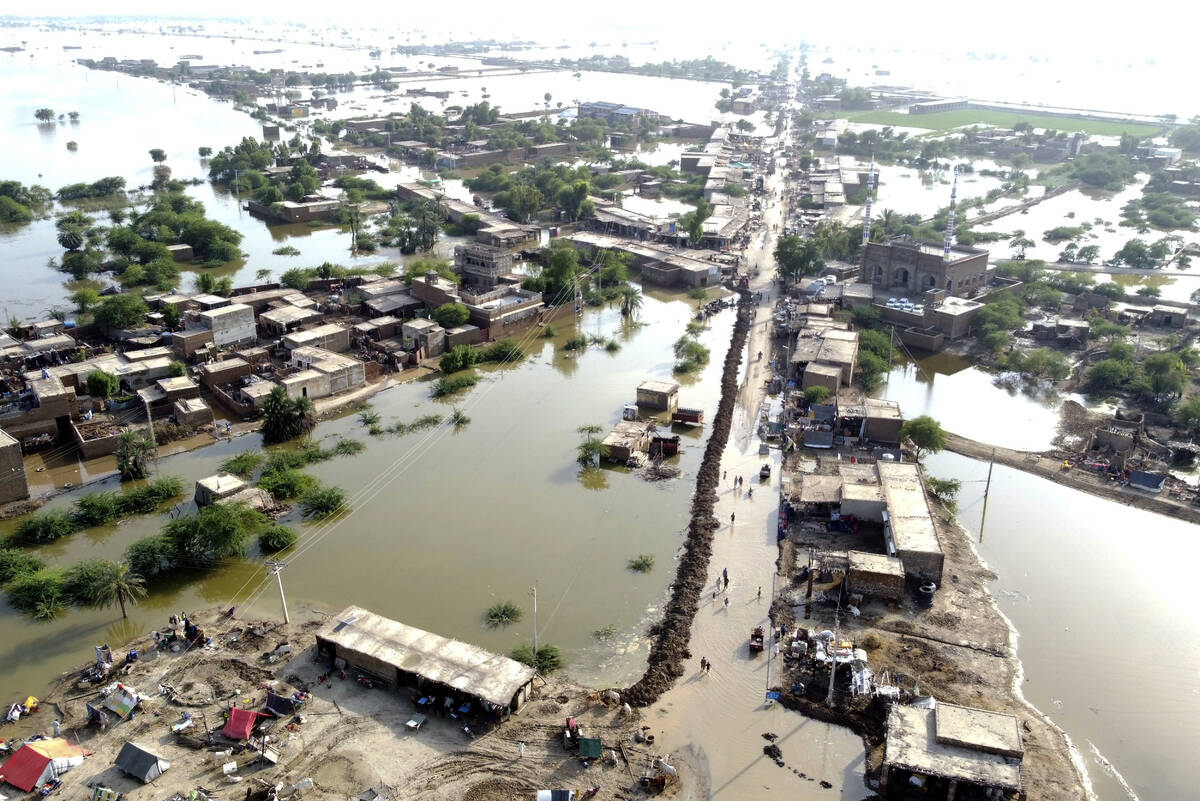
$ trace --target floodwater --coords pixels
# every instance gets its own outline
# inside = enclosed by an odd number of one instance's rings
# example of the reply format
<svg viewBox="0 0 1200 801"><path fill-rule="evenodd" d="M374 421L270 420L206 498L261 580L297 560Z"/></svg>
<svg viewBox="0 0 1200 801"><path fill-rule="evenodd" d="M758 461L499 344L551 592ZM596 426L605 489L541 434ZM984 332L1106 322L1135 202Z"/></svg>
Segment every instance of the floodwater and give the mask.
<svg viewBox="0 0 1200 801"><path fill-rule="evenodd" d="M898 402L905 419L927 414L939 421L945 430L976 440L1014 449L1037 451L1047 448L1057 432L1061 397L1036 398L1017 390L1010 390L995 384L995 376L975 366L967 358L944 352L893 366L886 380L873 394L877 397Z"/></svg>
<svg viewBox="0 0 1200 801"><path fill-rule="evenodd" d="M1048 480L1002 466L994 467L980 554L1000 578L990 587L1000 607L1020 633L1019 652L1026 676L1022 688L1027 698L1067 732L1084 760L1100 800L1119 801L1135 797L1157 801L1184 801L1195 798L1194 773L1195 744L1200 738L1200 624L1190 610L1194 599L1192 569L1200 558L1200 540L1191 524L1069 489ZM977 538L988 464L945 452L926 458L931 475L961 479L959 518Z"/></svg>
<svg viewBox="0 0 1200 801"><path fill-rule="evenodd" d="M351 602L430 630L505 652L531 637L528 587L539 584L539 640L563 648L571 677L593 684L622 683L640 673L646 659L642 634L662 602L687 521L688 502L706 431L684 429L679 479L650 484L622 467L580 473L574 459L581 424L612 425L642 379L671 377L671 344L682 332L695 306L680 295L666 302L647 295L638 327L631 327L614 308L588 312L582 330L617 340L623 347L614 355L597 346L574 358L560 347L572 330L568 320L555 340L529 339L530 358L516 367L486 372L480 385L447 403L430 400L428 382L416 382L383 391L371 403L387 423L460 407L473 421L457 432L446 428L398 438L371 438L353 414L319 425L315 437L352 436L368 444L363 454L311 466L308 472L347 491L352 511L334 525L303 524L293 518L301 539L283 577L293 613L302 608L336 612ZM0 698L39 691L54 674L87 659L92 642L120 643L127 635L160 626L173 610L237 604L243 615L278 616L278 600L254 552L249 559L171 581L134 609L126 626L114 610L71 610L59 620L39 625L6 607L0 613L5 670L0 679ZM90 557L117 559L135 539L157 532L164 519L158 515L79 533L35 552L56 567ZM700 339L714 353L708 367L681 383L681 402L715 413L721 364L731 331L733 311L718 315ZM257 434L159 461L159 472L183 476L188 487L234 453L261 447ZM510 630L485 629L481 615L493 602L510 599L526 607L526 619ZM626 561L643 553L653 554L656 568L648 575L628 571ZM614 636L600 641L592 632L611 626ZM67 505L78 492L53 500L52 507Z"/></svg>
<svg viewBox="0 0 1200 801"><path fill-rule="evenodd" d="M950 168L961 161L948 161L945 169L922 171L913 167L898 165L881 165L873 211L877 219L884 209L893 209L898 215L921 214L923 218L931 217L940 209L949 205L953 175ZM1003 169L994 162L981 159L971 161L976 171L958 175L958 198L981 197L991 190L999 187L1002 182L1000 178L978 174L983 170Z"/></svg>

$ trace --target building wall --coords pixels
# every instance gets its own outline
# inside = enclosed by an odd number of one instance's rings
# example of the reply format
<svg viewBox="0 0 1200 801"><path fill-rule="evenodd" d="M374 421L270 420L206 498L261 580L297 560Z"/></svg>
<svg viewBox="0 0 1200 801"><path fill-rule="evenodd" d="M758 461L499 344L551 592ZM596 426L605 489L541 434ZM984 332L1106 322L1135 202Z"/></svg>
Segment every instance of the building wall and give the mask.
<svg viewBox="0 0 1200 801"><path fill-rule="evenodd" d="M24 470L22 453L19 441L0 431L0 504L7 503L29 497L27 478Z"/></svg>
<svg viewBox="0 0 1200 801"><path fill-rule="evenodd" d="M236 345L255 342L257 337L254 313L251 307L237 305L221 309L222 314L213 316L203 312L200 316L203 325L211 330L214 344L218 346ZM225 311L231 307L234 311Z"/></svg>
<svg viewBox="0 0 1200 801"><path fill-rule="evenodd" d="M292 377L282 379L280 383L284 386L289 398L294 399L301 397L307 397L311 399L317 399L325 397L332 393L330 376L314 370L310 370Z"/></svg>
<svg viewBox="0 0 1200 801"><path fill-rule="evenodd" d="M953 296L965 297L985 286L988 272L988 253L965 254L961 251L951 251L952 262L945 262L940 253L929 253L919 247L889 243L868 243L861 280L883 288L901 288L912 294L940 288Z"/></svg>

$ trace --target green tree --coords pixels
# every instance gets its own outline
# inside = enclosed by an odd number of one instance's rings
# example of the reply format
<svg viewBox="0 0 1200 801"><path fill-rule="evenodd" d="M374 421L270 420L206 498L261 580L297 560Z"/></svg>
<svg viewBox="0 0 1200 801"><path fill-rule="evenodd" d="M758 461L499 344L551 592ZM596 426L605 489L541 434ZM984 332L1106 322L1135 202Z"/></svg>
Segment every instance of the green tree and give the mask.
<svg viewBox="0 0 1200 801"><path fill-rule="evenodd" d="M546 645L537 649L536 653L531 645L523 644L512 651L511 657L515 660L534 668L541 674L547 675L561 668L564 664L560 649L553 645Z"/></svg>
<svg viewBox="0 0 1200 801"><path fill-rule="evenodd" d="M517 184L509 190L498 193L495 197L496 204L501 208L512 218L522 223L527 222L530 216L544 207L545 203L543 195L536 187L525 184Z"/></svg>
<svg viewBox="0 0 1200 801"><path fill-rule="evenodd" d="M272 390L263 403L263 438L265 443L270 444L286 441L307 433L316 425L315 410L312 402L308 397L289 398L285 388L280 386Z"/></svg>
<svg viewBox="0 0 1200 801"><path fill-rule="evenodd" d="M460 303L446 303L435 309L432 315L433 319L441 326L446 329L454 328L465 324L469 318L469 311L466 306Z"/></svg>
<svg viewBox="0 0 1200 801"><path fill-rule="evenodd" d="M805 239L794 235L785 235L778 240L774 252L779 273L786 278L794 280L804 276L817 275L825 269L825 263L821 256L819 244L814 238Z"/></svg>
<svg viewBox="0 0 1200 801"><path fill-rule="evenodd" d="M206 146L200 146L198 149L198 154L200 158L209 158L213 153L213 148Z"/></svg>
<svg viewBox="0 0 1200 801"><path fill-rule="evenodd" d="M55 118L55 114L53 110L49 108L40 108L35 111L34 115L37 120L44 123L47 122L52 122Z"/></svg>
<svg viewBox="0 0 1200 801"><path fill-rule="evenodd" d="M258 542L260 550L265 553L276 553L294 545L297 540L297 535L290 527L280 524L272 524L263 529L258 536Z"/></svg>
<svg viewBox="0 0 1200 801"><path fill-rule="evenodd" d="M118 436L118 445L115 454L118 470L123 480L131 480L144 478L149 475L150 467L150 460L153 454L153 444L149 438L134 430L127 429Z"/></svg>
<svg viewBox="0 0 1200 801"><path fill-rule="evenodd" d="M77 251L82 247L85 241L85 236L84 232L81 228L72 226L59 229L57 235L57 239L59 243L65 250L72 251Z"/></svg>
<svg viewBox="0 0 1200 801"><path fill-rule="evenodd" d="M156 163L161 163L165 161L167 157L165 151L160 148L153 148L149 150L149 154L152 160Z"/></svg>
<svg viewBox="0 0 1200 801"><path fill-rule="evenodd" d="M105 400L109 399L119 391L119 380L116 375L98 369L92 371L86 376L85 383L89 395Z"/></svg>
<svg viewBox="0 0 1200 801"><path fill-rule="evenodd" d="M1086 384L1090 391L1101 392L1116 390L1124 386L1133 376L1135 369L1131 362L1121 359L1110 358L1099 361L1086 372Z"/></svg>
<svg viewBox="0 0 1200 801"><path fill-rule="evenodd" d="M1179 355L1175 353L1166 352L1152 355L1147 358L1144 363L1144 370L1154 395L1159 398L1180 396L1187 387L1189 380L1189 375L1188 371Z"/></svg>
<svg viewBox="0 0 1200 801"><path fill-rule="evenodd" d="M901 438L911 440L917 450L918 462L924 454L938 452L945 448L947 437L946 433L937 421L925 414L907 421L901 427Z"/></svg>
<svg viewBox="0 0 1200 801"><path fill-rule="evenodd" d="M120 294L104 298L96 308L93 314L93 319L95 323L101 330L133 328L142 324L148 311L148 307L140 297L130 294Z"/></svg>
<svg viewBox="0 0 1200 801"><path fill-rule="evenodd" d="M127 618L127 604L134 604L147 594L144 578L130 570L128 565L107 561L88 589L88 605L104 608L116 604L120 607L123 619Z"/></svg>
<svg viewBox="0 0 1200 801"><path fill-rule="evenodd" d="M819 385L815 385L804 390L804 397L807 404L821 404L830 396L831 392L827 387Z"/></svg>
<svg viewBox="0 0 1200 801"><path fill-rule="evenodd" d="M74 303L76 312L81 316L87 314L100 302L101 298L97 290L89 287L83 287L76 290L71 294L70 299Z"/></svg>
<svg viewBox="0 0 1200 801"><path fill-rule="evenodd" d="M1178 404L1174 413L1174 418L1177 425L1188 431L1191 436L1195 437L1200 430L1200 396L1193 396Z"/></svg>

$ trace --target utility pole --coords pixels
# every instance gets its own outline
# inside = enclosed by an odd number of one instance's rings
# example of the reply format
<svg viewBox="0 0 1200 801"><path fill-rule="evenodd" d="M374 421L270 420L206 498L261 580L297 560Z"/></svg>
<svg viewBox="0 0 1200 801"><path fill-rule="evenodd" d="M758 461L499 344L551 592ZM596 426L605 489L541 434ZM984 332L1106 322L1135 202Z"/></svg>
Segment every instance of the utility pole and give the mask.
<svg viewBox="0 0 1200 801"><path fill-rule="evenodd" d="M990 486L994 465L995 453L995 449L993 446L991 455L983 499L979 537L979 542L982 543L986 516L988 497L990 490Z"/></svg>
<svg viewBox="0 0 1200 801"><path fill-rule="evenodd" d="M264 564L272 571L272 574L277 580L284 620L285 624L290 624L290 618L288 612L282 581L281 574L282 569L286 567L286 563L275 561L268 561Z"/></svg>
<svg viewBox="0 0 1200 801"><path fill-rule="evenodd" d="M838 648L838 643L840 632L840 589L839 592L839 602L837 610L835 613L835 627L834 638L830 646L830 675L827 698L827 705L832 708L834 703L834 688L836 669L836 655Z"/></svg>
<svg viewBox="0 0 1200 801"><path fill-rule="evenodd" d="M150 472L152 473L158 464L158 443L154 435L154 418L150 414L150 401L142 401L146 409L146 428L150 428L150 447L154 449L154 460L151 464Z"/></svg>
<svg viewBox="0 0 1200 801"><path fill-rule="evenodd" d="M538 645L537 607L537 583L536 580L534 586L530 588L530 593L532 597L533 617L533 633L532 637L535 666L537 661Z"/></svg>

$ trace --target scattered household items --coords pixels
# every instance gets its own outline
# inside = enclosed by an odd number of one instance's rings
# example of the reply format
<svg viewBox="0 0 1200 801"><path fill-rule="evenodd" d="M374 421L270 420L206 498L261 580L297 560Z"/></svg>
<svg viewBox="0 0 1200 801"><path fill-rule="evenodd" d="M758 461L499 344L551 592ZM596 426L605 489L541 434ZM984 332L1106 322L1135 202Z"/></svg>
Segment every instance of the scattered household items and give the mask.
<svg viewBox="0 0 1200 801"><path fill-rule="evenodd" d="M53 738L27 742L0 766L0 774L8 784L28 792L49 782L54 782L60 776L82 763L92 753L61 738Z"/></svg>
<svg viewBox="0 0 1200 801"><path fill-rule="evenodd" d="M406 723L407 728L413 731L418 731L427 720L427 716L419 713L414 713Z"/></svg>
<svg viewBox="0 0 1200 801"><path fill-rule="evenodd" d="M152 781L170 767L170 762L162 758L147 747L127 741L119 753L114 764L123 772L138 779L144 783Z"/></svg>

